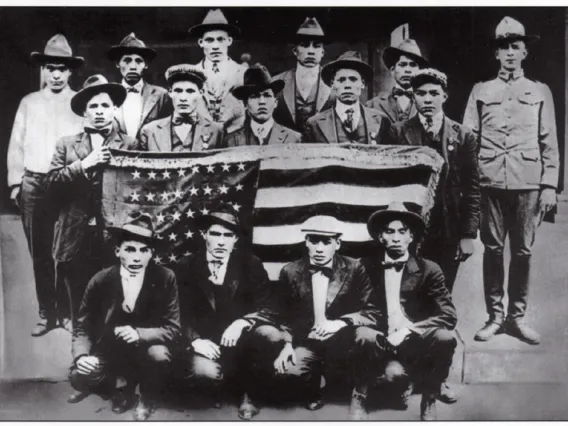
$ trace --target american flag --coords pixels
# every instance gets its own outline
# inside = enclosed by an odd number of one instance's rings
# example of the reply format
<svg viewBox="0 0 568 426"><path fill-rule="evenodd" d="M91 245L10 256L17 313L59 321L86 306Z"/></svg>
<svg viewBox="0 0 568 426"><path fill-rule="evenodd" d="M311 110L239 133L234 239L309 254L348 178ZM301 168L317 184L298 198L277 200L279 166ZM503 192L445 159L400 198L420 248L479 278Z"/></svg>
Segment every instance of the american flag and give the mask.
<svg viewBox="0 0 568 426"><path fill-rule="evenodd" d="M155 259L157 263L172 265L181 261L203 243L195 222L196 218L207 213L222 203L231 205L245 227L245 244L252 244L253 251L263 261L271 279L276 280L283 264L300 258L303 251L303 237L299 226L310 216L318 214L332 215L342 222L344 231L341 252L352 257L361 257L367 254L372 240L365 226L371 213L393 201L401 201L427 218L433 203L443 159L432 150L424 147L300 144L296 145L242 147L194 153L161 153L114 151L111 162L103 177L103 215L106 226L122 224L134 209L152 214L159 238L164 242Z"/></svg>

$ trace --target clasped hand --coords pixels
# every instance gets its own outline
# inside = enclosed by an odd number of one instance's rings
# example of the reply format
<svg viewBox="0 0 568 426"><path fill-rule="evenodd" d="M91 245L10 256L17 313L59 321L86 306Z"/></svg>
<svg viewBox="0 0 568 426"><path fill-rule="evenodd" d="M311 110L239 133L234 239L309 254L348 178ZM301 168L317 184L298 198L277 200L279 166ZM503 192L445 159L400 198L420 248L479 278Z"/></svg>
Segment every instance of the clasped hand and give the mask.
<svg viewBox="0 0 568 426"><path fill-rule="evenodd" d="M308 336L308 339L325 340L331 337L341 329L347 325L345 321L339 320L325 320L314 325Z"/></svg>
<svg viewBox="0 0 568 426"><path fill-rule="evenodd" d="M128 326L123 326L115 327L114 332L115 337L120 339L127 343L137 343L140 338L138 331L132 327L127 325Z"/></svg>

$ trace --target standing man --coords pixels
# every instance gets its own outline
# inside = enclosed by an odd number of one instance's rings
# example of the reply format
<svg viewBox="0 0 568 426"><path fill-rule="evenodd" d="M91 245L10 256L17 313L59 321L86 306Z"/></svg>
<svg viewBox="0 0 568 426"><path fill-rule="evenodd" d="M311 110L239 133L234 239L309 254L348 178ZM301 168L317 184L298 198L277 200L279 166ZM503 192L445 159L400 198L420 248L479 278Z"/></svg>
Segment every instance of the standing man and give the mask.
<svg viewBox="0 0 568 426"><path fill-rule="evenodd" d="M420 415L422 420L437 420L436 401L440 392L441 384L447 379L457 342L452 331L456 327L457 313L445 285L443 271L434 262L411 255L408 247L418 239L424 228L424 222L418 214L408 211L402 203L392 203L388 208L373 213L368 221L368 233L383 247L380 252L362 260L375 290L377 308L385 314L379 331L375 332L380 351L386 350L386 374L389 380L402 383L403 396L410 396L405 390L411 380L420 379L422 392ZM386 342L381 334L386 335Z"/></svg>
<svg viewBox="0 0 568 426"><path fill-rule="evenodd" d="M139 132L140 148L143 150L169 152L200 151L222 147L223 135L222 125L213 121L208 115L202 115L197 107L203 94L203 88L206 78L202 71L193 65L182 64L169 67L165 74L168 86L168 94L172 101L174 111L171 115L148 124Z"/></svg>
<svg viewBox="0 0 568 426"><path fill-rule="evenodd" d="M319 410L324 404L320 388L321 377L325 370L349 371L354 384L349 411L349 420L367 420L366 402L368 386L371 380L368 372L374 362L376 332L370 328L377 325L379 313L371 301L372 286L364 268L358 260L338 254L342 234L339 221L332 216L313 216L304 222L301 229L305 236L307 256L284 266L280 274L280 287L285 293L282 305L284 320L285 345L274 364L279 373L300 378L305 386L304 393L307 410Z"/></svg>
<svg viewBox="0 0 568 426"><path fill-rule="evenodd" d="M274 78L284 80L285 86L279 97L279 102L274 115L276 122L299 132L303 132L308 119L323 110L331 107L332 103L330 99L331 89L321 78L321 63L324 53L324 32L315 17L307 17L296 33L295 42L293 53L297 59L296 68L284 72Z"/></svg>
<svg viewBox="0 0 568 426"><path fill-rule="evenodd" d="M240 35L239 28L229 23L220 9L213 9L208 12L202 24L196 25L189 30L190 36L198 39L198 43L203 51L205 58L195 65L206 75L206 82L204 86L203 100L200 104L200 113L209 115L212 120L222 124L228 133L242 126L244 119L244 109L242 103L232 96L230 92L232 88L243 84L243 75L248 66L235 63L228 55L228 50L234 39Z"/></svg>
<svg viewBox="0 0 568 426"><path fill-rule="evenodd" d="M115 117L120 131L134 138L138 137L139 130L146 124L154 120L167 116L171 111L171 103L167 92L164 88L150 84L144 81L143 76L150 63L156 56L156 51L147 47L143 41L136 38L135 34L131 33L122 40L120 44L111 47L107 53L107 57L115 63L122 76L122 84L127 92L127 97Z"/></svg>
<svg viewBox="0 0 568 426"><path fill-rule="evenodd" d="M551 92L547 85L525 78L521 63L528 54L527 43L539 37L526 34L524 26L513 18L505 17L496 28L495 55L501 66L497 78L486 82L477 83L472 89L464 116L464 123L478 135L482 214L481 239L485 247L483 266L484 287L486 307L489 318L485 326L476 334L475 340L488 341L500 330L530 344L539 344L540 335L524 322L528 295L531 264L531 252L537 228L543 217L556 203L556 188L558 180L559 161L554 106ZM508 307L506 320L503 304L505 269L503 251L506 237L509 233L511 248L511 259L509 267L508 298Z"/></svg>
<svg viewBox="0 0 568 426"><path fill-rule="evenodd" d="M55 269L51 251L53 240L53 229L57 213L53 207L53 200L48 199L45 189L45 179L57 140L64 136L77 133L81 128L82 119L74 114L70 107L70 100L76 94L69 86L69 81L72 71L82 66L85 60L81 57L73 56L71 48L63 35L57 34L48 41L43 53L33 52L30 57L34 63L40 66L42 80L46 86L24 97L20 103L16 115L9 144L7 160L8 176L8 184L11 190L11 200L20 208L23 226L32 260L39 311L39 321L32 331L32 336L41 336L57 326L58 319L65 326L66 309L57 305L56 298Z"/></svg>
<svg viewBox="0 0 568 426"><path fill-rule="evenodd" d="M257 64L246 70L244 77L244 84L233 89L232 94L244 103L246 110L246 118L243 127L227 136L227 146L264 145L275 145L287 143L300 143L302 138L301 134L279 124L273 118L273 114L278 104L278 95L285 86L284 80L272 79L265 66Z"/></svg>
<svg viewBox="0 0 568 426"><path fill-rule="evenodd" d="M336 60L329 63L322 68L322 78L325 83L332 86L335 99L333 107L318 114L308 120L306 125L305 138L307 142L333 143L390 144L390 123L379 111L365 107L360 104L360 97L366 82L372 81L373 74L370 66L362 60L359 52L349 51L342 55Z"/></svg>
<svg viewBox="0 0 568 426"><path fill-rule="evenodd" d="M391 90L379 93L377 96L367 102L365 106L381 111L388 119L392 123L401 122L411 118L416 115L417 111L413 96L411 82L411 78L419 69L427 67L428 63L424 58L415 40L411 39L407 39L395 47L390 46L386 48L383 53L383 63L390 70L395 83Z"/></svg>

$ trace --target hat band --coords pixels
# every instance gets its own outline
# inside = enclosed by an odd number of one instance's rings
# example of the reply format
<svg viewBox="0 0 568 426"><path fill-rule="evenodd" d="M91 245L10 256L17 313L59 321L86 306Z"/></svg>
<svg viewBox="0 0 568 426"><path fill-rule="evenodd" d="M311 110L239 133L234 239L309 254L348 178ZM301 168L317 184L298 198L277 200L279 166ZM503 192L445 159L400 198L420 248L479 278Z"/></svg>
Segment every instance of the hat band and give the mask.
<svg viewBox="0 0 568 426"><path fill-rule="evenodd" d="M210 214L211 217L214 217L223 221L231 224L234 226L238 226L238 225L235 220L234 216L228 213L215 212Z"/></svg>
<svg viewBox="0 0 568 426"><path fill-rule="evenodd" d="M127 224L122 227L122 230L130 233L138 235L143 237L152 238L154 233L150 230L146 228L139 226L131 224Z"/></svg>
<svg viewBox="0 0 568 426"><path fill-rule="evenodd" d="M336 232L320 230L308 229L301 229L301 232L305 233L307 235L313 235L332 236L339 236L343 234L340 232Z"/></svg>

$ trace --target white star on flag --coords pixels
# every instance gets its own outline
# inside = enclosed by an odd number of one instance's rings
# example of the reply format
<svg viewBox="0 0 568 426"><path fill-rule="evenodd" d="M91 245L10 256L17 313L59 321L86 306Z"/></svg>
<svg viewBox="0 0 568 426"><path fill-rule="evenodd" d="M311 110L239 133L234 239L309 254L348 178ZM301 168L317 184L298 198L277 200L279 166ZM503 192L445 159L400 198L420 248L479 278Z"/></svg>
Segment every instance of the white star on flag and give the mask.
<svg viewBox="0 0 568 426"><path fill-rule="evenodd" d="M164 179L169 179L170 177L170 172L166 170L166 171L163 172L162 175Z"/></svg>
<svg viewBox="0 0 568 426"><path fill-rule="evenodd" d="M177 258L176 258L175 254L172 253L169 257L170 262L177 262Z"/></svg>
<svg viewBox="0 0 568 426"><path fill-rule="evenodd" d="M204 187L203 190L205 194L206 195L210 195L212 192L212 187L211 189L208 185Z"/></svg>
<svg viewBox="0 0 568 426"><path fill-rule="evenodd" d="M195 174L199 173L199 168L196 164L196 166L193 166L192 169L192 173Z"/></svg>
<svg viewBox="0 0 568 426"><path fill-rule="evenodd" d="M179 189L175 189L177 190L172 194L174 195L176 199L181 199L183 195L183 194Z"/></svg>
<svg viewBox="0 0 568 426"><path fill-rule="evenodd" d="M173 220L176 221L180 220L181 216L181 213L178 211L176 211L172 216Z"/></svg>
<svg viewBox="0 0 568 426"><path fill-rule="evenodd" d="M163 222L165 219L164 215L161 213L159 213L156 217L156 218L158 222L159 223Z"/></svg>
<svg viewBox="0 0 568 426"><path fill-rule="evenodd" d="M223 185L219 187L219 190L221 194L227 194L229 188L223 184Z"/></svg>
<svg viewBox="0 0 568 426"><path fill-rule="evenodd" d="M240 210L241 206L237 203L236 202L233 204L233 208L238 212Z"/></svg>
<svg viewBox="0 0 568 426"><path fill-rule="evenodd" d="M186 211L186 215L189 219L189 217L193 218L194 216L194 212L190 209L188 209L187 213Z"/></svg>
<svg viewBox="0 0 568 426"><path fill-rule="evenodd" d="M190 195L197 195L198 193L198 189L194 187L193 187L188 191L190 191Z"/></svg>
<svg viewBox="0 0 568 426"><path fill-rule="evenodd" d="M245 169L245 165L242 163L240 163L236 166L238 167L238 171L244 171Z"/></svg>
<svg viewBox="0 0 568 426"><path fill-rule="evenodd" d="M236 187L236 191L240 191L243 190L243 185L241 184L237 184Z"/></svg>
<svg viewBox="0 0 568 426"><path fill-rule="evenodd" d="M152 172L154 171L150 172L149 173L148 175L149 179L156 179L156 172Z"/></svg>
<svg viewBox="0 0 568 426"><path fill-rule="evenodd" d="M186 173L185 169L178 169L178 173L180 177L184 177L185 175L185 171Z"/></svg>
<svg viewBox="0 0 568 426"><path fill-rule="evenodd" d="M133 171L135 172L131 172L131 173L133 177L133 179L139 179L141 175L139 171L137 170Z"/></svg>
<svg viewBox="0 0 568 426"><path fill-rule="evenodd" d="M223 164L222 167L222 171L229 171L230 169L230 165L228 164Z"/></svg>
<svg viewBox="0 0 568 426"><path fill-rule="evenodd" d="M176 234L172 232L168 237L170 241L176 241L177 234L176 236Z"/></svg>
<svg viewBox="0 0 568 426"><path fill-rule="evenodd" d="M209 165L208 167L207 165L207 172L209 173L213 173L214 171L214 167L213 165Z"/></svg>
<svg viewBox="0 0 568 426"><path fill-rule="evenodd" d="M162 263L162 260L160 256L156 256L154 259L155 263L159 265Z"/></svg>
<svg viewBox="0 0 568 426"><path fill-rule="evenodd" d="M194 233L190 230L188 230L185 234L186 238L192 238L193 234Z"/></svg>
<svg viewBox="0 0 568 426"><path fill-rule="evenodd" d="M157 195L150 192L146 195L147 200L150 201L154 201L154 199L155 197Z"/></svg>
<svg viewBox="0 0 568 426"><path fill-rule="evenodd" d="M209 211L208 209L204 207L204 208L200 210L202 214L202 215L206 215L210 212Z"/></svg>
<svg viewBox="0 0 568 426"><path fill-rule="evenodd" d="M165 191L160 195L162 199L162 201L167 201L167 198L168 200L170 194L166 191Z"/></svg>
<svg viewBox="0 0 568 426"><path fill-rule="evenodd" d="M138 192L135 192L131 193L130 198L131 196L132 201L139 201L140 194Z"/></svg>
<svg viewBox="0 0 568 426"><path fill-rule="evenodd" d="M186 257L191 255L191 252L189 251L187 251L182 255Z"/></svg>

